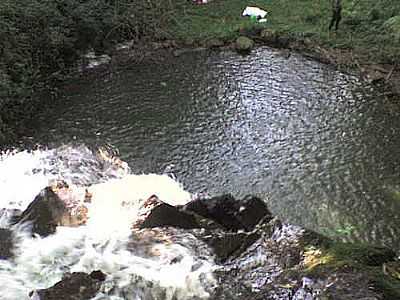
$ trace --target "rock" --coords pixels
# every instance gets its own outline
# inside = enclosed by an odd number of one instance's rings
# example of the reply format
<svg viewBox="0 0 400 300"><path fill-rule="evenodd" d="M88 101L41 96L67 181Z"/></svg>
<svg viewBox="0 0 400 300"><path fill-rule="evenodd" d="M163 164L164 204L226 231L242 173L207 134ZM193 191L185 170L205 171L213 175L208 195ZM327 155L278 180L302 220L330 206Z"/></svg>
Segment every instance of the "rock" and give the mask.
<svg viewBox="0 0 400 300"><path fill-rule="evenodd" d="M400 280L400 262L398 261L390 261L392 262L387 262L382 265L384 275L390 276L398 280Z"/></svg>
<svg viewBox="0 0 400 300"><path fill-rule="evenodd" d="M263 29L260 34L260 38L268 45L272 47L279 48L288 48L290 44L291 41L289 37L280 34L274 30L268 29Z"/></svg>
<svg viewBox="0 0 400 300"><path fill-rule="evenodd" d="M263 218L267 222L273 218L272 213L268 210L267 206L260 198L252 196L247 196L240 201L240 206L237 213L236 212L236 217L246 230L251 231Z"/></svg>
<svg viewBox="0 0 400 300"><path fill-rule="evenodd" d="M184 206L185 210L193 212L205 218L208 218L221 225L227 230L233 231L242 230L250 231L254 229L255 225L260 222L263 218L272 219L272 216L264 202L260 199L256 197L251 197L249 196L240 201L235 200L232 196L228 194L207 199L201 199L190 202Z"/></svg>
<svg viewBox="0 0 400 300"><path fill-rule="evenodd" d="M154 41L152 45L154 50L164 49L175 48L178 46L176 42L177 41L171 40L165 40L163 41L155 42Z"/></svg>
<svg viewBox="0 0 400 300"><path fill-rule="evenodd" d="M13 254L12 250L14 245L12 231L8 229L2 228L0 228L0 259L8 259L13 257Z"/></svg>
<svg viewBox="0 0 400 300"><path fill-rule="evenodd" d="M82 272L77 272L70 274L66 276L60 281L53 286L49 288L45 289L37 290L30 293L30 297L34 299L34 295L41 300L81 300L90 299L94 297L98 292L100 288L101 284L105 279L106 275L100 271L93 271L90 275Z"/></svg>
<svg viewBox="0 0 400 300"><path fill-rule="evenodd" d="M199 225L196 220L194 216L186 212L180 210L180 208L171 205L163 202L157 196L153 195L143 204L143 210L142 215L138 222L135 223L134 227L139 228L149 228L170 226L180 228L190 229L191 228L199 228Z"/></svg>
<svg viewBox="0 0 400 300"><path fill-rule="evenodd" d="M244 251L261 236L257 233L247 233L243 232L239 233L226 233L210 235L202 240L212 249L215 254L217 258L217 262L223 263L230 257L239 255L240 253Z"/></svg>
<svg viewBox="0 0 400 300"><path fill-rule="evenodd" d="M43 236L46 236L55 232L56 228L60 221L63 216L67 211L66 206L57 195L53 191L50 187L46 187L45 189L40 192L29 206L27 207L18 220L18 224L22 224L28 222L32 223L32 233L36 233Z"/></svg>
<svg viewBox="0 0 400 300"><path fill-rule="evenodd" d="M223 47L224 45L224 41L221 40L216 38L212 38L212 39L207 40L205 44L206 47L209 48L213 49Z"/></svg>
<svg viewBox="0 0 400 300"><path fill-rule="evenodd" d="M254 46L254 42L253 40L249 38L244 36L241 36L237 38L235 42L235 49L240 53L248 53L252 50Z"/></svg>
<svg viewBox="0 0 400 300"><path fill-rule="evenodd" d="M265 42L270 43L275 43L277 36L276 31L269 29L263 29L260 34L261 39Z"/></svg>
<svg viewBox="0 0 400 300"><path fill-rule="evenodd" d="M387 261L395 259L393 252L386 248L360 244L344 243L327 239L318 234L293 225L283 223L275 218L268 223L260 223L256 230L261 236L255 243L231 258L220 262L220 268L214 273L219 284L214 293L212 299L240 299L252 299L256 300L271 299L311 299L400 299L400 281L398 281L399 268L395 261ZM222 246L223 242L216 248L216 253L224 255ZM240 244L235 239L231 245ZM225 241L229 248L230 239ZM216 239L220 237L214 236L209 239ZM231 237L240 239L244 236Z"/></svg>
<svg viewBox="0 0 400 300"><path fill-rule="evenodd" d="M24 211L20 217L15 218L14 223L21 225L29 222L32 226L31 231L42 236L46 236L55 232L57 226L78 226L85 223L87 219L87 208L77 200L68 186L59 186L47 187L41 191Z"/></svg>
<svg viewBox="0 0 400 300"><path fill-rule="evenodd" d="M376 70L372 71L369 71L365 76L365 77L367 81L368 82L375 85L381 84L385 82L386 74L384 74Z"/></svg>

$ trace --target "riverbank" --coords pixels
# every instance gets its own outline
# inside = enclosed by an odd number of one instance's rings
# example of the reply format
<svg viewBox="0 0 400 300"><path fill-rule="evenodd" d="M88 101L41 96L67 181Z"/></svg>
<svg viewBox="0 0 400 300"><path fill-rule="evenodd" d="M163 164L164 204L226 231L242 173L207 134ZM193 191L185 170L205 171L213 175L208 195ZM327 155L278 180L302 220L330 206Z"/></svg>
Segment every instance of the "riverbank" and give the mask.
<svg viewBox="0 0 400 300"><path fill-rule="evenodd" d="M338 31L332 33L328 30L331 14L330 1L262 1L220 1L216 0L204 5L187 5L175 18L170 30L174 38L184 43L206 46L210 43L214 45L217 38L224 44L228 44L235 40L239 35L248 35L263 44L298 51L314 59L334 65L342 70L354 70L367 80L372 82L387 81L397 93L400 80L400 70L397 66L400 56L400 3L389 1L343 1L342 21ZM257 23L241 16L242 11L248 4L260 7L268 12L266 23Z"/></svg>

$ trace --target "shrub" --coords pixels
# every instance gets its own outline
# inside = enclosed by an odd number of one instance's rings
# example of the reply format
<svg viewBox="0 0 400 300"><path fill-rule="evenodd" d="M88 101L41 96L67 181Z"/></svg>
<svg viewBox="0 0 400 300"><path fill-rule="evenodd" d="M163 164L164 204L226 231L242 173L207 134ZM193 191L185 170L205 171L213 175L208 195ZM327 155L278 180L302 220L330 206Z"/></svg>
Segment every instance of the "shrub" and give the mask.
<svg viewBox="0 0 400 300"><path fill-rule="evenodd" d="M131 0L1 0L0 5L0 75L0 85L6 93L7 98L26 96L52 74L66 72L77 60L84 53L93 48L97 52L102 52L114 44L126 40L138 40L144 37L158 34L165 16L173 7L172 1L160 0L139 1Z"/></svg>

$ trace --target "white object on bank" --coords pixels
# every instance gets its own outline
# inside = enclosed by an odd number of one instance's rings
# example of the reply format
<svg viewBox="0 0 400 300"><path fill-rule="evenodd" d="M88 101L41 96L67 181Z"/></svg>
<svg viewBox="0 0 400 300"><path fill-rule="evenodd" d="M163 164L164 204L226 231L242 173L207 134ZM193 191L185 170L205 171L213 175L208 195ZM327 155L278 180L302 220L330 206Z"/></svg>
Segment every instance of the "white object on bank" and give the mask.
<svg viewBox="0 0 400 300"><path fill-rule="evenodd" d="M267 12L257 7L247 6L249 7L246 7L242 14L242 16L256 17L257 18L259 22L266 22L265 16L267 15Z"/></svg>

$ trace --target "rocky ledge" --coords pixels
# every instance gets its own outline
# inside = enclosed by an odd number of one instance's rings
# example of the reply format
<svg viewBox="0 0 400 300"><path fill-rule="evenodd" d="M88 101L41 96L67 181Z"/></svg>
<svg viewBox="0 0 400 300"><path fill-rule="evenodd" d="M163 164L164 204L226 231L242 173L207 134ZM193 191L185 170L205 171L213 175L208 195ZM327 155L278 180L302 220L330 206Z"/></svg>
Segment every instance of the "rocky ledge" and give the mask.
<svg viewBox="0 0 400 300"><path fill-rule="evenodd" d="M400 287L399 264L393 251L384 247L360 244L350 244L333 241L314 232L282 222L271 214L263 200L250 196L238 200L229 195L224 195L207 199L196 199L184 205L171 205L160 200L155 194L141 203L139 210L140 217L133 221L131 243L131 251L136 251L138 243L144 243L149 236L160 241L166 240L168 236L173 243L174 236L181 233L190 233L198 244L207 246L218 267L214 273L218 283L210 295L210 299L295 299L339 299L400 299ZM53 186L45 188L19 217L14 217L14 226L24 226L28 224L33 234L44 236L54 233L57 226L79 226L85 224L87 217L87 211L83 203L94 201L86 190L82 201L76 201L76 194L65 184L59 183ZM37 300L63 299L68 300L91 299L96 293L107 276L100 271L95 271L90 274L80 273L67 274L61 281L47 289L32 291L31 298ZM0 254L2 259L12 259L13 238L10 230L0 229Z"/></svg>

